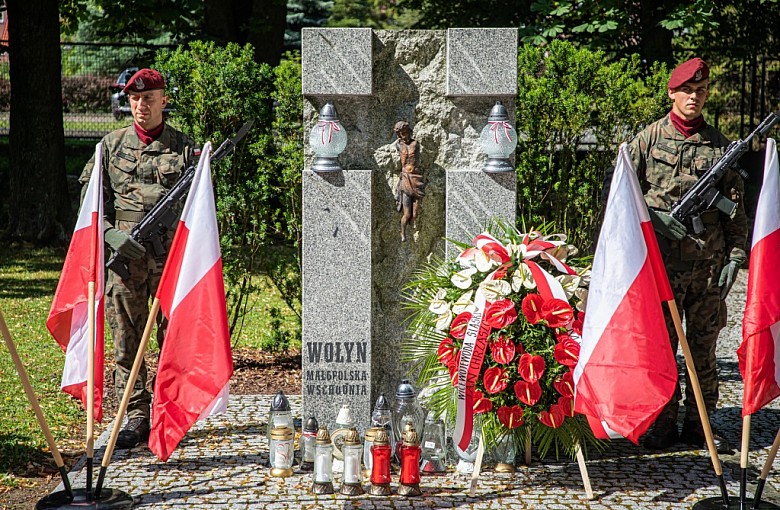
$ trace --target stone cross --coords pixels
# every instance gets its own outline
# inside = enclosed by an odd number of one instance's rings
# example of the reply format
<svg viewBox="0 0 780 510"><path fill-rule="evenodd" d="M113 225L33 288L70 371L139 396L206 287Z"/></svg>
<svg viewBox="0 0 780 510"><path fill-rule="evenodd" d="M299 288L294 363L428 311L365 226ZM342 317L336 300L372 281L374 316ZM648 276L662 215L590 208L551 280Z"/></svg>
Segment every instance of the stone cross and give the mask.
<svg viewBox="0 0 780 510"><path fill-rule="evenodd" d="M317 174L310 169L314 151L306 144L303 174L303 311L302 388L304 418L314 414L320 423L332 427L341 404L348 404L360 431L369 427L372 404L382 392L393 402L395 388L411 367L399 361L408 312L404 310L403 289L419 266L434 257L452 256L454 248L445 246L445 237L468 242L495 215L514 225L516 205L516 174L487 174L480 170L486 160L478 138L497 99L505 105L513 122L517 87L517 29L452 29L445 31L373 31L369 29L302 29L302 90L304 97L304 140L317 122L317 113L327 101L333 102L348 136L347 147L339 158L344 171ZM420 147L420 167L427 183L416 226L407 226L406 242L401 243L395 193L401 170L393 127L398 120L407 120Z"/></svg>

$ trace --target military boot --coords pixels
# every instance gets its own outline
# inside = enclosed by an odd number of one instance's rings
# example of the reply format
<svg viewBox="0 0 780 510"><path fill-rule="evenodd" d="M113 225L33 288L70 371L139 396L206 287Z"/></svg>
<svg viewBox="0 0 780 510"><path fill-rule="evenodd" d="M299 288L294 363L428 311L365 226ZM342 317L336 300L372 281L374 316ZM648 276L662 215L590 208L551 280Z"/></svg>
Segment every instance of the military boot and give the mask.
<svg viewBox="0 0 780 510"><path fill-rule="evenodd" d="M704 448L706 443L705 436L701 422L692 420L685 420L680 437L681 441L697 448ZM721 454L727 454L732 452L730 445L726 439L720 435L714 427L712 427L713 439L717 452Z"/></svg>
<svg viewBox="0 0 780 510"><path fill-rule="evenodd" d="M116 446L119 448L133 448L137 446L142 442L148 440L150 431L149 419L142 417L135 417L129 419L123 428L119 433L117 437Z"/></svg>
<svg viewBox="0 0 780 510"><path fill-rule="evenodd" d="M660 417L656 421L651 432L646 435L643 441L643 446L650 450L662 450L670 447L674 445L678 442L679 438L676 420L671 419L671 417Z"/></svg>

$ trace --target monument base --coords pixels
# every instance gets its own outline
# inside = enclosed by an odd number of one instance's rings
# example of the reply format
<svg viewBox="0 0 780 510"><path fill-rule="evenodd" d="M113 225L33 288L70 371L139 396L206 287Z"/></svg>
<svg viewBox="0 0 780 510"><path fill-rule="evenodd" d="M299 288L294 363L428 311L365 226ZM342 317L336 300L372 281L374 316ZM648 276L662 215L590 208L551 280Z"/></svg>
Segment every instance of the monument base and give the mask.
<svg viewBox="0 0 780 510"><path fill-rule="evenodd" d="M87 493L85 489L77 489L73 491L73 497L69 496L65 491L59 491L51 494L39 500L36 506L36 510L57 509L130 509L133 505L133 498L125 492L108 488L103 488L98 499L93 496L88 500Z"/></svg>
<svg viewBox="0 0 780 510"><path fill-rule="evenodd" d="M731 497L728 507L723 504L723 498L719 496L704 499L693 505L692 509L697 510L713 510L738 509L742 508L749 509L753 509L753 498L747 498L744 507L740 505L739 497ZM780 509L780 506L773 503L761 500L757 508L759 510Z"/></svg>

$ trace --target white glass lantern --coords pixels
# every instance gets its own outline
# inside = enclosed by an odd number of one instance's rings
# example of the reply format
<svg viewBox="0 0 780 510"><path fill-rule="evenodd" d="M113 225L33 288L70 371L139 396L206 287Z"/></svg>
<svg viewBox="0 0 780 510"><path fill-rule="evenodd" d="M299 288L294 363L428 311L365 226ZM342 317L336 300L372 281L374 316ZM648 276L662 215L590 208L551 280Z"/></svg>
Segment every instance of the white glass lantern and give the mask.
<svg viewBox="0 0 780 510"><path fill-rule="evenodd" d="M362 443L358 432L354 428L349 430L343 446L344 463L343 482L339 493L343 495L353 496L363 494L361 482L362 478L362 472L360 468L362 456Z"/></svg>
<svg viewBox="0 0 780 510"><path fill-rule="evenodd" d="M509 121L508 111L498 100L489 115L487 124L483 129L480 135L480 143L483 150L488 156L488 160L482 171L489 173L508 172L515 172L514 167L510 164L509 159L514 152L518 143L516 131Z"/></svg>
<svg viewBox="0 0 780 510"><path fill-rule="evenodd" d="M315 451L314 474L311 492L315 494L330 494L334 493L333 484L332 463L333 447L327 427L321 427L317 434L315 444Z"/></svg>
<svg viewBox="0 0 780 510"><path fill-rule="evenodd" d="M319 119L315 127L310 131L309 144L316 155L312 165L311 170L315 172L333 172L343 170L338 161L338 157L345 149L347 142L347 136L346 131L339 121L337 113L333 103L327 102L320 111Z"/></svg>

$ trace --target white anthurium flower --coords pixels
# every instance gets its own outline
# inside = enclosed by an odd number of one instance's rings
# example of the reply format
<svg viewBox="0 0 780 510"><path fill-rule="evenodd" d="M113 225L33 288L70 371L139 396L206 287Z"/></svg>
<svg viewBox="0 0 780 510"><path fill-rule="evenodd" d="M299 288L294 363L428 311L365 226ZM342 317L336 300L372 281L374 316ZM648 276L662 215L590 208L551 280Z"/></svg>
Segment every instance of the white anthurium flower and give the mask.
<svg viewBox="0 0 780 510"><path fill-rule="evenodd" d="M469 290L459 297L456 302L452 305L452 309L453 313L458 314L468 310L472 307L476 308L473 303L472 298L474 292L473 290Z"/></svg>
<svg viewBox="0 0 780 510"><path fill-rule="evenodd" d="M574 295L578 300L576 306L577 310L584 312L586 308L589 290L583 287L579 287L574 291Z"/></svg>
<svg viewBox="0 0 780 510"><path fill-rule="evenodd" d="M512 280L511 287L514 292L519 292L523 286L524 287L530 290L536 288L536 284L530 269L527 264L521 263L512 275Z"/></svg>
<svg viewBox="0 0 780 510"><path fill-rule="evenodd" d="M486 280L481 283L480 287L483 291L487 301L495 301L504 297L511 292L511 285L506 280Z"/></svg>
<svg viewBox="0 0 780 510"><path fill-rule="evenodd" d="M494 265L498 265L498 263L490 258L485 252L481 250L477 250L474 257L474 262L477 269L481 272L488 272Z"/></svg>
<svg viewBox="0 0 780 510"><path fill-rule="evenodd" d="M551 256L562 262L566 262L567 257L571 254L569 250L570 246L565 245L561 245L553 248L548 249L547 253Z"/></svg>
<svg viewBox="0 0 780 510"><path fill-rule="evenodd" d="M590 269L586 269L581 271L577 269L577 271L581 278L580 280L580 284L578 284L582 287L589 287L591 279L591 273L592 273Z"/></svg>
<svg viewBox="0 0 780 510"><path fill-rule="evenodd" d="M554 278L561 284L568 299L571 299L575 292L578 288L580 283L581 277L577 275L559 275Z"/></svg>
<svg viewBox="0 0 780 510"><path fill-rule="evenodd" d="M509 243L506 246L507 252L511 255L519 255L521 259L524 255L526 250L526 245L523 244Z"/></svg>
<svg viewBox="0 0 780 510"><path fill-rule="evenodd" d="M435 322L435 326L434 326L436 330L444 332L448 331L449 327L454 316L451 310L447 310L447 311L439 315Z"/></svg>
<svg viewBox="0 0 780 510"><path fill-rule="evenodd" d="M429 311L437 315L441 315L450 309L450 303L445 300L447 294L445 289L439 289L429 305Z"/></svg>
<svg viewBox="0 0 780 510"><path fill-rule="evenodd" d="M451 281L456 287L464 290L468 288L472 285L472 280L471 276L477 272L477 268L471 267L462 270L456 273L451 276Z"/></svg>

